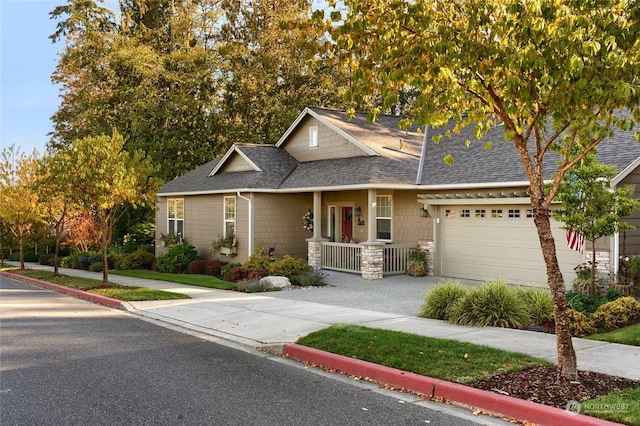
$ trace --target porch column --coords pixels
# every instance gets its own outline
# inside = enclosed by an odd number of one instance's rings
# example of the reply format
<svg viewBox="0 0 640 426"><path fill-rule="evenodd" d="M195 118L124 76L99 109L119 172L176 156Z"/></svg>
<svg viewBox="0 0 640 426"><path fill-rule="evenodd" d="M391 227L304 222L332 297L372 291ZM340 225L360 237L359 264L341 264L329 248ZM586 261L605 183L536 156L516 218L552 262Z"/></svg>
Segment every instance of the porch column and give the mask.
<svg viewBox="0 0 640 426"><path fill-rule="evenodd" d="M375 241L377 236L377 223L376 219L377 195L377 191L374 189L368 189L368 204L367 213L368 223L367 227L368 237L368 241Z"/></svg>
<svg viewBox="0 0 640 426"><path fill-rule="evenodd" d="M313 195L313 238L317 239L322 237L322 219L322 192L316 191Z"/></svg>
<svg viewBox="0 0 640 426"><path fill-rule="evenodd" d="M315 270L321 269L322 263L322 243L328 239L322 238L322 192L317 191L313 193L313 237L306 239L308 251L308 264Z"/></svg>
<svg viewBox="0 0 640 426"><path fill-rule="evenodd" d="M361 275L363 279L371 280L382 279L384 270L384 242L367 241L367 242L360 243L361 247Z"/></svg>

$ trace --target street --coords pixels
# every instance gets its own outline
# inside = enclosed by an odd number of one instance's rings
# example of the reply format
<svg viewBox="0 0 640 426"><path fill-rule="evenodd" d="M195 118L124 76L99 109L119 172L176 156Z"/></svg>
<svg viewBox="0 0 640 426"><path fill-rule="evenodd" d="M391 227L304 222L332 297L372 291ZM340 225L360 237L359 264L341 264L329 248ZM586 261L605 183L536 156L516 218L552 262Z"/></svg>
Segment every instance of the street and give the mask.
<svg viewBox="0 0 640 426"><path fill-rule="evenodd" d="M379 389L376 385L325 372L251 349L242 350L156 325L140 319L134 315L85 302L0 277L0 424L5 425L215 425L263 425L267 424L296 425L425 425L507 424L497 419L473 415L468 410L422 400L413 395Z"/></svg>

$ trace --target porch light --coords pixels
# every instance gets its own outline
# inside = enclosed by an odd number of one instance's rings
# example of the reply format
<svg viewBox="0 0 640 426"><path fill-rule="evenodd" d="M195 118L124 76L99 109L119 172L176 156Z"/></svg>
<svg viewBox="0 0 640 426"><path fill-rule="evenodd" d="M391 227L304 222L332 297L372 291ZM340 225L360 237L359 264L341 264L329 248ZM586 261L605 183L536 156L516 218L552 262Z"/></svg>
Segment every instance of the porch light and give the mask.
<svg viewBox="0 0 640 426"><path fill-rule="evenodd" d="M419 215L424 218L429 217L429 214L427 210L423 208L420 208L419 211Z"/></svg>

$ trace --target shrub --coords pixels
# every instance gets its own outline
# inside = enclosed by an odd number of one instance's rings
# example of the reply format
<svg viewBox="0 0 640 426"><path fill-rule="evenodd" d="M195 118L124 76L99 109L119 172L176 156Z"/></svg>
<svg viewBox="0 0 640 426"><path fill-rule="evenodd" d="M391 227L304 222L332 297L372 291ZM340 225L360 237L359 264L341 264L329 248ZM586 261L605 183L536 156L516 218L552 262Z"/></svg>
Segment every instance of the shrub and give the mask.
<svg viewBox="0 0 640 426"><path fill-rule="evenodd" d="M39 264L44 265L53 266L53 265L55 258L55 254L53 253L46 253L48 254L43 254L39 255L38 262Z"/></svg>
<svg viewBox="0 0 640 426"><path fill-rule="evenodd" d="M188 273L193 274L198 274L203 275L205 274L206 266L207 262L208 264L208 260L204 260L200 259L199 260L195 260L189 263L188 267L187 268Z"/></svg>
<svg viewBox="0 0 640 426"><path fill-rule="evenodd" d="M227 263L221 267L220 274L220 275L223 279L228 273L231 269L242 266L242 264L240 263Z"/></svg>
<svg viewBox="0 0 640 426"><path fill-rule="evenodd" d="M243 267L248 270L261 269L269 270L269 268L275 261L275 259L267 254L265 254L262 248L255 253L251 255L248 261L243 264Z"/></svg>
<svg viewBox="0 0 640 426"><path fill-rule="evenodd" d="M96 252L74 252L69 255L61 260L61 266L69 268L77 269L81 269L88 270L91 264L96 261L96 258L101 261L101 256Z"/></svg>
<svg viewBox="0 0 640 426"><path fill-rule="evenodd" d="M518 297L524 302L525 310L532 324L541 325L554 322L553 301L551 293L543 289L535 288L528 288L522 287L517 290Z"/></svg>
<svg viewBox="0 0 640 426"><path fill-rule="evenodd" d="M121 256L118 262L117 269L126 270L132 270L137 269L150 270L154 269L154 267L156 260L154 255L143 249L139 249L134 252L127 254Z"/></svg>
<svg viewBox="0 0 640 426"><path fill-rule="evenodd" d="M640 302L633 297L627 296L601 305L591 317L591 321L595 327L607 330L622 327L631 324L640 318Z"/></svg>
<svg viewBox="0 0 640 426"><path fill-rule="evenodd" d="M101 261L99 262L94 262L90 264L89 270L92 272L102 272L103 270L103 262Z"/></svg>
<svg viewBox="0 0 640 426"><path fill-rule="evenodd" d="M269 265L269 275L280 276L284 276L290 279L291 283L298 285L298 276L302 273L312 270L312 267L303 259L296 259L286 254L282 259L277 259L276 261Z"/></svg>
<svg viewBox="0 0 640 426"><path fill-rule="evenodd" d="M24 261L27 262L38 262L39 258L39 256L32 252L29 252L25 251L24 254ZM15 251L17 252L14 252L8 256L7 260L14 261L19 261L20 259L20 255L19 251Z"/></svg>
<svg viewBox="0 0 640 426"><path fill-rule="evenodd" d="M325 283L326 275L323 271L319 270L316 271L312 270L300 274L296 277L298 284L303 287L322 286L328 285Z"/></svg>
<svg viewBox="0 0 640 426"><path fill-rule="evenodd" d="M515 290L508 287L504 280L494 280L486 282L479 286L471 288L465 293L449 313L449 321L457 324L475 326L520 327L529 320L523 302L517 295Z"/></svg>
<svg viewBox="0 0 640 426"><path fill-rule="evenodd" d="M581 312L587 316L592 314L602 305L606 303L617 299L623 296L620 292L614 289L610 289L603 295L589 296L581 292L569 291L566 296L568 307Z"/></svg>
<svg viewBox="0 0 640 426"><path fill-rule="evenodd" d="M238 282L236 286L236 290L249 293L262 292L268 291L267 285L259 282L259 280L254 280L248 279L246 280L242 280Z"/></svg>
<svg viewBox="0 0 640 426"><path fill-rule="evenodd" d="M228 264L228 262L221 261L217 260L209 260L205 266L205 275L213 276L218 277L222 277L221 271L224 266Z"/></svg>
<svg viewBox="0 0 640 426"><path fill-rule="evenodd" d="M231 282L239 282L248 278L248 272L241 266L237 266L230 269L223 276L223 280Z"/></svg>
<svg viewBox="0 0 640 426"><path fill-rule="evenodd" d="M247 270L247 269L243 264L243 268L247 271L247 279L250 280L260 280L260 279L269 275L269 273L267 269L258 268L251 270Z"/></svg>
<svg viewBox="0 0 640 426"><path fill-rule="evenodd" d="M157 262L157 266L160 272L170 273L186 271L189 263L199 258L198 252L192 244L184 243L171 247L165 255L158 257Z"/></svg>
<svg viewBox="0 0 640 426"><path fill-rule="evenodd" d="M568 309L569 329L571 335L575 337L582 337L588 335L594 334L596 330L590 320L581 312L577 311L573 309Z"/></svg>
<svg viewBox="0 0 640 426"><path fill-rule="evenodd" d="M441 281L430 291L425 296L425 303L422 305L418 315L420 317L445 320L449 320L449 314L452 309L465 294L469 289L459 281L455 280L447 280Z"/></svg>

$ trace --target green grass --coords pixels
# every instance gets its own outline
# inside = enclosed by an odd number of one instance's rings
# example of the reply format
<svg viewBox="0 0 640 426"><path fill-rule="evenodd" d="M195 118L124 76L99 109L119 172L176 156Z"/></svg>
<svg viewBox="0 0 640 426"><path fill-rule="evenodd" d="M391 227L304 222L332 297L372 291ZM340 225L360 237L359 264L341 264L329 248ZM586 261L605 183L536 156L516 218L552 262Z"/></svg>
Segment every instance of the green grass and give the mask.
<svg viewBox="0 0 640 426"><path fill-rule="evenodd" d="M237 284L221 280L215 277L196 274L177 274L163 273L155 271L143 270L110 270L109 273L115 275L119 275L132 277L165 281L202 287L226 290L234 289Z"/></svg>
<svg viewBox="0 0 640 426"><path fill-rule="evenodd" d="M580 403L580 413L628 425L636 426L640 426L640 387L613 392L607 395L594 399L585 401Z"/></svg>
<svg viewBox="0 0 640 426"><path fill-rule="evenodd" d="M22 270L15 269L10 271L13 273L45 281L71 288L86 291L124 301L139 301L162 300L189 299L188 295L142 287L126 286L110 283L108 288L104 288L101 280L90 279L60 275L56 277L50 271L26 269Z"/></svg>
<svg viewBox="0 0 640 426"><path fill-rule="evenodd" d="M636 324L604 333L596 334L586 337L588 339L628 345L640 346L640 324Z"/></svg>
<svg viewBox="0 0 640 426"><path fill-rule="evenodd" d="M504 351L484 346L444 339L437 339L399 332L383 330L343 324L337 324L299 339L299 344L317 349L440 379L465 384L488 378L497 374L548 364L542 359L523 354Z"/></svg>

